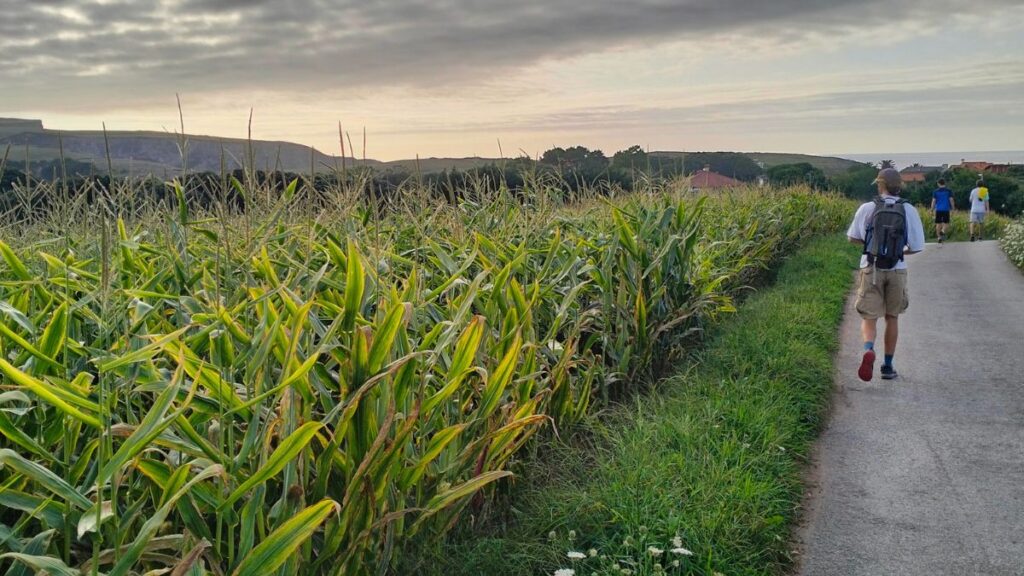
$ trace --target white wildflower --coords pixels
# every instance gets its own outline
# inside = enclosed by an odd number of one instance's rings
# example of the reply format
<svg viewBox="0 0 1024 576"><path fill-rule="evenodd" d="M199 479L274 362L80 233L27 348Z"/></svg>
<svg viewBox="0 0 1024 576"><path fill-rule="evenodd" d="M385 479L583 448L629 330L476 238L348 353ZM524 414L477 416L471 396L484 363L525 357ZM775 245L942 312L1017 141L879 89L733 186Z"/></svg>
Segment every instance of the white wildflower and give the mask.
<svg viewBox="0 0 1024 576"><path fill-rule="evenodd" d="M555 571L553 576L575 576L575 570L567 568L563 568Z"/></svg>
<svg viewBox="0 0 1024 576"><path fill-rule="evenodd" d="M596 557L598 556L598 552L596 549L592 548L590 550L589 548L588 555L591 557Z"/></svg>
<svg viewBox="0 0 1024 576"><path fill-rule="evenodd" d="M654 546L649 546L647 550L650 555L656 557L660 556L665 551Z"/></svg>
<svg viewBox="0 0 1024 576"><path fill-rule="evenodd" d="M576 539L577 535L576 531L574 530L570 530L568 534L568 535L570 541L574 541Z"/></svg>
<svg viewBox="0 0 1024 576"><path fill-rule="evenodd" d="M574 560L584 559L588 556L582 552L574 551L570 551L566 554L568 558Z"/></svg>
<svg viewBox="0 0 1024 576"><path fill-rule="evenodd" d="M557 539L557 533L553 530L548 533L548 539L553 541L553 540Z"/></svg>
<svg viewBox="0 0 1024 576"><path fill-rule="evenodd" d="M672 540L673 547L676 548L681 548L683 545L682 538L678 535L676 535Z"/></svg>
<svg viewBox="0 0 1024 576"><path fill-rule="evenodd" d="M693 552L681 546L671 549L671 552L678 555L691 556L693 555Z"/></svg>

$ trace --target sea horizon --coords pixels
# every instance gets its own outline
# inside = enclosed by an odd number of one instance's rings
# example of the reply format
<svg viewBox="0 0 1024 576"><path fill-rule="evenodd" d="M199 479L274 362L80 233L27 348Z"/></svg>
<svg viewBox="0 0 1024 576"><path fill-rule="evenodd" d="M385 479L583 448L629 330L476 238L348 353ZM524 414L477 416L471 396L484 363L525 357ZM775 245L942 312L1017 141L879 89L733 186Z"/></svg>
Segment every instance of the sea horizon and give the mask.
<svg viewBox="0 0 1024 576"><path fill-rule="evenodd" d="M1002 150L1000 151L964 151L930 152L880 153L851 153L829 154L833 156L863 162L878 163L882 160L892 160L898 169L917 164L928 166L954 165L959 164L963 161L982 161L1005 164L1024 164L1024 150Z"/></svg>

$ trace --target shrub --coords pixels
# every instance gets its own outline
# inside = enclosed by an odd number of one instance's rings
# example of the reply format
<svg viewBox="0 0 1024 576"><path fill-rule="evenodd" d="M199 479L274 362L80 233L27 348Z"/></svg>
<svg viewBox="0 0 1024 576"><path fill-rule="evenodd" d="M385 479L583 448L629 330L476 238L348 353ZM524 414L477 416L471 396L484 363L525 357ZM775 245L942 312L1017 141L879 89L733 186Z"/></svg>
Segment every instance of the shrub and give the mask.
<svg viewBox="0 0 1024 576"><path fill-rule="evenodd" d="M1005 252L1011 261L1024 271L1024 220L1019 220L1008 225L1005 230L1001 239L1002 246Z"/></svg>

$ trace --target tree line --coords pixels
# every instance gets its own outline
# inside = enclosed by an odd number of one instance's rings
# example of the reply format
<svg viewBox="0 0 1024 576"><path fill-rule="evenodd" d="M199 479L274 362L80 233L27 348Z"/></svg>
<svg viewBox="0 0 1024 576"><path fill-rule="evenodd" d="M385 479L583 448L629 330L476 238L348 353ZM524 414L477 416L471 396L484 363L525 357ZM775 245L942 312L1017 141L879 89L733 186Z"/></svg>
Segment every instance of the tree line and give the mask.
<svg viewBox="0 0 1024 576"><path fill-rule="evenodd" d="M440 198L455 200L469 193L503 190L519 194L536 184L571 195L583 190L596 191L615 189L631 190L655 182L666 182L707 168L740 181L751 183L763 176L773 186L805 185L817 190L832 190L854 199L870 199L878 193L873 181L881 164L859 163L842 173L830 176L808 162L775 165L766 169L745 154L732 152L709 152L663 155L649 153L639 146L631 146L608 157L601 151L575 145L567 148L557 147L545 151L537 160L522 156L465 170L454 169L422 174L396 167L377 169L366 167L311 175L290 172L234 170L224 174L208 172L191 173L179 178L192 200L204 204L222 200L243 207L245 198L231 184L232 179L266 190L283 190L290 181L298 179L307 187L321 192L341 187L361 190L369 197L384 199L412 183L427 189ZM13 203L17 192L22 194L41 182L57 182L69 195L91 194L100 188L109 190L112 183L104 171L89 163L72 160L35 161L22 169L8 165L0 173L0 207ZM985 180L991 194L991 204L996 211L1013 216L1024 213L1024 166L1006 175L986 174ZM945 174L958 206L965 206L978 174L952 167ZM132 182L133 192L161 200L174 194L170 184L158 178L139 178ZM940 173L928 174L924 182L908 186L904 196L916 204L928 205ZM45 205L49 199L37 198L33 203Z"/></svg>

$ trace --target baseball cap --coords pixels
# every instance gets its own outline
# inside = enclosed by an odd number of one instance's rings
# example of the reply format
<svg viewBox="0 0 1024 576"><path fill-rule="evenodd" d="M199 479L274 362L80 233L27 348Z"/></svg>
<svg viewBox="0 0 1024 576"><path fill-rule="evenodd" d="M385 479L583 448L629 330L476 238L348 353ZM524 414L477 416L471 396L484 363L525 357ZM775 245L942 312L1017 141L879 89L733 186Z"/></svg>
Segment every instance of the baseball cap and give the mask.
<svg viewBox="0 0 1024 576"><path fill-rule="evenodd" d="M881 170L880 170L876 178L872 183L884 183L887 188L899 188L902 184L902 179L899 172L892 168L886 168Z"/></svg>

